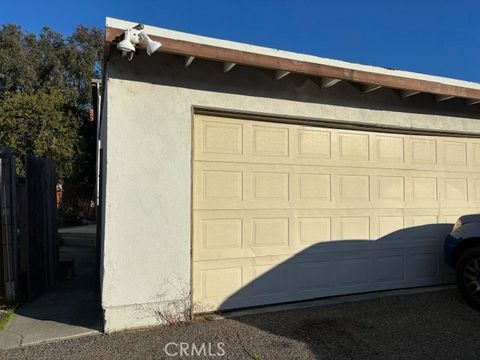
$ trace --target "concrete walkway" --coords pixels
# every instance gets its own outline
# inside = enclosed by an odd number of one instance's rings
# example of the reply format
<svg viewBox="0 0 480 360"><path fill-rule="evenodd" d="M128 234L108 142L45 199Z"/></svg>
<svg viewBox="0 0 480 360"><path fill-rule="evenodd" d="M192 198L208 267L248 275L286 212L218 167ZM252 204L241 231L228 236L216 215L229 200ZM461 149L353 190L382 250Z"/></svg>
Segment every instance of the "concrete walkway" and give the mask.
<svg viewBox="0 0 480 360"><path fill-rule="evenodd" d="M95 234L95 226L69 228L65 232L59 231L63 238L63 233L67 233L66 245L60 247L60 257L64 256L75 259L75 275L70 279L61 281L56 288L30 303L24 305L17 309L14 316L4 330L0 334L0 349L4 349L41 342L49 340L68 338L87 334L98 333L102 328L102 318L97 287L96 266L96 255L92 240Z"/></svg>

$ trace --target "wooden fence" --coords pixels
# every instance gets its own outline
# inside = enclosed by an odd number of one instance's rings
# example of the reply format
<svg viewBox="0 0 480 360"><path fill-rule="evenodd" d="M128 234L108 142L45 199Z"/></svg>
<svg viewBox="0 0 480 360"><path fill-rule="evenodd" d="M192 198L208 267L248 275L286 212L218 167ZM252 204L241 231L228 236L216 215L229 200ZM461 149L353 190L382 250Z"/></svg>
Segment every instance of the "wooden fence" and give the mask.
<svg viewBox="0 0 480 360"><path fill-rule="evenodd" d="M15 297L15 287L17 279L17 266L16 215L16 190L15 159L11 154L10 149L2 148L0 151L0 237L1 244L0 265L0 301L12 301Z"/></svg>
<svg viewBox="0 0 480 360"><path fill-rule="evenodd" d="M26 178L15 178L15 159L6 149L0 158L2 165L2 175L0 179L1 190L5 189L4 195L0 197L3 212L9 215L8 223L2 219L2 228L1 239L3 244L1 258L3 262L1 267L3 284L0 288L6 289L0 295L7 299L20 295L24 298L33 298L39 296L46 290L55 286L57 278L58 256L58 245L56 194L56 182L54 162L48 159L35 157L28 155L25 159ZM3 172L4 167L9 169L9 175Z"/></svg>

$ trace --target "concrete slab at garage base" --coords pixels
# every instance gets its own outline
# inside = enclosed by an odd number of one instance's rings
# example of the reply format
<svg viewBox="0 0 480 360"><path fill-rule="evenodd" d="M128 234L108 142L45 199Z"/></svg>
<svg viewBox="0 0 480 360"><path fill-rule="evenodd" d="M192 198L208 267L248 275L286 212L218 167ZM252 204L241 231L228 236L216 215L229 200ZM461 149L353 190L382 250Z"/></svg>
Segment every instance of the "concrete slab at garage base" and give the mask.
<svg viewBox="0 0 480 360"><path fill-rule="evenodd" d="M313 300L302 301L293 303L273 305L230 311L221 314L218 318L233 318L242 316L291 310L311 308L315 307L340 304L354 302L364 301L388 297L419 294L422 293L448 290L452 290L457 287L453 285L445 285L414 288L394 290L390 290L349 295L338 296ZM211 314L200 315L211 318Z"/></svg>

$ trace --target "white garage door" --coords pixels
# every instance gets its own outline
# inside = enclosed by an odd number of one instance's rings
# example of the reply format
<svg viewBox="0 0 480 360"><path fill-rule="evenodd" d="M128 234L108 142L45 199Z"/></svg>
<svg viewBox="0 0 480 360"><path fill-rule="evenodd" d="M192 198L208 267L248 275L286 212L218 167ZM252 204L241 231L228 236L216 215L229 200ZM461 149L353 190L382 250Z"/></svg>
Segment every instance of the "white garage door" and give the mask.
<svg viewBox="0 0 480 360"><path fill-rule="evenodd" d="M438 284L451 281L451 273L444 267L442 253L443 238L459 215L465 213L480 212L480 140L462 138L434 137L324 128L196 115L194 121L193 188L193 298L199 310L227 309L284 302L350 293Z"/></svg>

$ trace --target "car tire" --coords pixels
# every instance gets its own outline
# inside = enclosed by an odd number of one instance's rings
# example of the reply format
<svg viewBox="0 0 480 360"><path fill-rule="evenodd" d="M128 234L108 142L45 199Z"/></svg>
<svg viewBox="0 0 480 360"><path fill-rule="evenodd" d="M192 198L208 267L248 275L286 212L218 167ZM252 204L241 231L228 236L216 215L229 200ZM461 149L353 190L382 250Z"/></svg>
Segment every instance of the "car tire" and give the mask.
<svg viewBox="0 0 480 360"><path fill-rule="evenodd" d="M480 247L476 247L468 250L461 254L456 265L456 280L459 291L466 302L474 309L480 310Z"/></svg>

